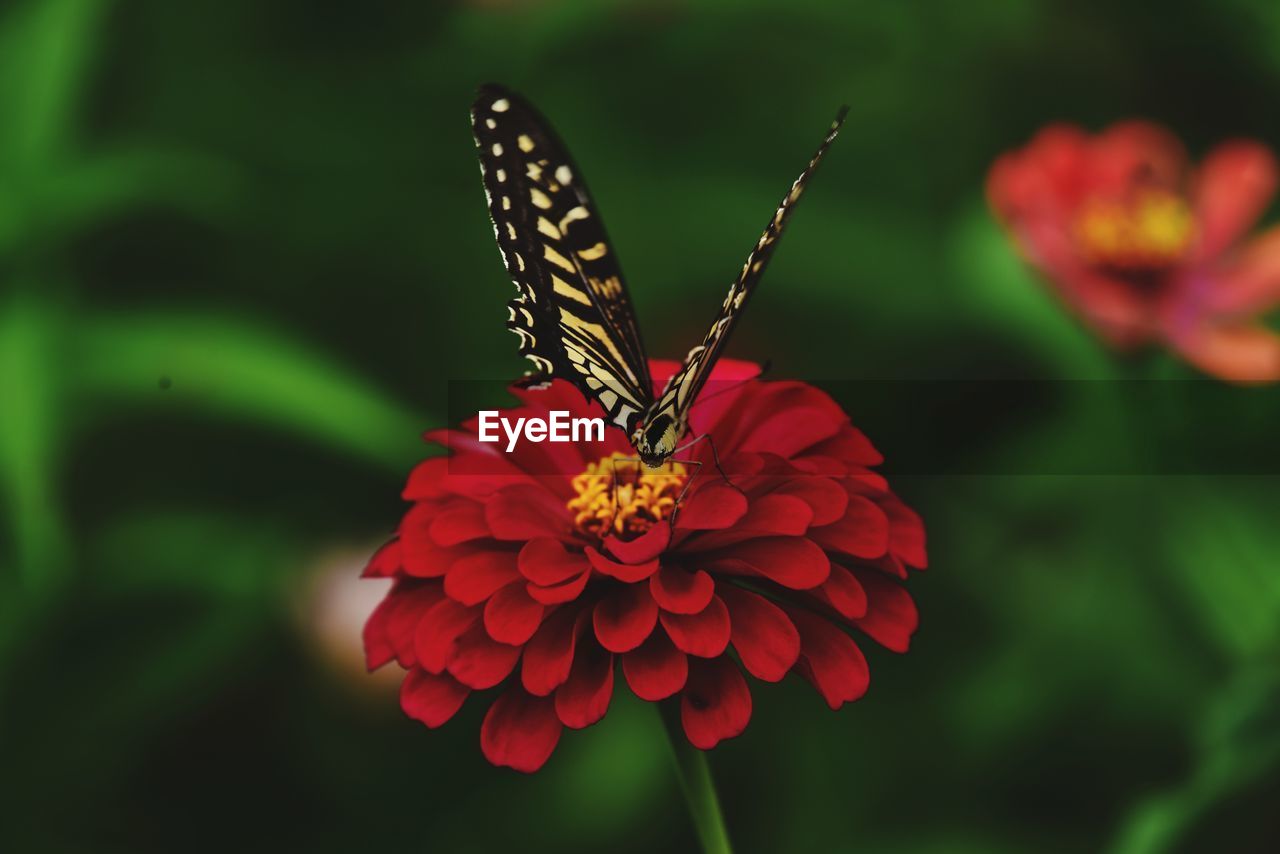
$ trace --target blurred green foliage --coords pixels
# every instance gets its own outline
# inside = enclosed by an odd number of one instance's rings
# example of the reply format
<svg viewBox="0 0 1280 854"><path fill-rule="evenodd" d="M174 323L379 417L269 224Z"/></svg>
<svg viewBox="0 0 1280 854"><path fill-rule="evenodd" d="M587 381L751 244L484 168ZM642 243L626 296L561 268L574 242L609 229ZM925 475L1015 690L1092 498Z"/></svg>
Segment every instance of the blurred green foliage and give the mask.
<svg viewBox="0 0 1280 854"><path fill-rule="evenodd" d="M1158 353L1122 362L1100 348L1018 263L982 205L987 163L1053 118L1097 125L1138 114L1168 123L1196 150L1239 133L1280 146L1278 13L1271 2L872 2L631 0L399 4L18 0L0 8L0 847L10 851L303 850L683 850L695 845L651 710L621 690L603 724L566 737L548 769L528 779L486 767L477 748L480 702L436 734L400 717L391 694L326 658L313 615L322 566L375 545L397 522L401 479L422 451L417 434L441 421L447 379L507 377L522 369L500 320L509 288L490 240L465 114L476 84L492 78L524 91L553 118L591 181L629 275L652 353L680 354L707 322L724 286L838 103L853 111L732 348L802 379L1189 379L1185 369ZM862 702L831 715L804 685L759 687L750 730L711 756L731 832L740 851L1258 851L1274 845L1280 776L1280 544L1274 476L976 476L945 471L896 481L929 522L934 569L912 581L924 623L908 656L872 651L873 689ZM1113 422L1159 471L1161 448L1145 440L1173 425L1193 435L1265 435L1277 407L1274 389L1227 389L1220 412L1192 407L1175 382L1156 382L1147 399L1079 397L1059 382L1048 421L1012 403L963 472L1029 467L1050 448L1060 471L1100 453L1081 426ZM894 416L841 400L895 461L913 453Z"/></svg>

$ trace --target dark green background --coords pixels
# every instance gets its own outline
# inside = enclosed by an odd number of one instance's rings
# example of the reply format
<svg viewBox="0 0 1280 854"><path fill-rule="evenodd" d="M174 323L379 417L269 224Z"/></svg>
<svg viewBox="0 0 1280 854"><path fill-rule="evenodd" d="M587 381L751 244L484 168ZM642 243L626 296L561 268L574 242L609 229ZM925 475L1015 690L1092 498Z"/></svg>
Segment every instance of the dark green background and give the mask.
<svg viewBox="0 0 1280 854"><path fill-rule="evenodd" d="M445 422L447 380L512 377L524 367L502 322L510 288L492 243L465 114L476 84L493 78L524 92L555 120L591 183L631 282L651 353L677 356L699 335L761 227L841 102L853 110L730 350L808 381L1034 379L1035 402L949 399L939 419L908 383L871 406L848 384L832 390L887 454L899 490L927 519L933 568L911 580L923 623L907 656L872 650L869 695L835 715L802 683L758 687L750 729L711 755L731 833L740 851L1258 851L1276 842L1280 767L1280 532L1276 478L1203 472L1148 436L1178 435L1240 456L1275 454L1276 390L1215 388L1206 406L1190 371L1161 353L1120 360L1104 350L1021 267L985 210L981 186L991 159L1055 118L1097 127L1136 114L1167 122L1195 152L1240 133L1280 146L1280 7L1270 2L676 2L337 3L27 0L0 4L0 846L9 851L687 850L695 845L653 710L621 689L602 724L565 737L547 768L528 778L488 767L478 752L479 701L437 733L402 718L388 684L351 675L318 644L318 578L339 584L397 523L401 480L423 452L418 432ZM968 413L963 447L947 447L947 423ZM1119 442L1142 463L1108 473ZM327 601L368 604L339 586Z"/></svg>

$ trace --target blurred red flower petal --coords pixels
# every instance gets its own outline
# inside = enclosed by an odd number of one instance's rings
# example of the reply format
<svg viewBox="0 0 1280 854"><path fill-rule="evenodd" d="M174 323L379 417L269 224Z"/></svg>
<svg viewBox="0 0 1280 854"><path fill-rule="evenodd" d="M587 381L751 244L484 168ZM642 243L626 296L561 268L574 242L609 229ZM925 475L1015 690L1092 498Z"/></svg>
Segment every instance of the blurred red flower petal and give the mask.
<svg viewBox="0 0 1280 854"><path fill-rule="evenodd" d="M1250 241L1245 234L1271 202L1277 186L1278 166L1270 148L1250 140L1232 140L1216 146L1194 171L1178 141L1167 130L1145 122L1119 122L1095 137L1065 126L1047 127L1021 149L1003 154L993 165L986 181L989 203L1027 260L1045 274L1052 286L1110 345L1126 348L1153 342L1164 344L1200 369L1229 382L1280 382L1280 338L1261 322L1261 315L1280 304L1280 280L1263 236Z"/></svg>

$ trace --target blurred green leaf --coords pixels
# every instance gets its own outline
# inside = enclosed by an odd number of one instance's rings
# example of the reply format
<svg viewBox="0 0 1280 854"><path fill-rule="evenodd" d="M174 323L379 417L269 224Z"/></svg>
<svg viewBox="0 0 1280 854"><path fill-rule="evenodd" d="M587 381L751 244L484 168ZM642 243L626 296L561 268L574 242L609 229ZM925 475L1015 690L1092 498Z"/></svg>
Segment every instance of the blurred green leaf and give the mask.
<svg viewBox="0 0 1280 854"><path fill-rule="evenodd" d="M77 103L96 42L94 38L103 8L101 0L24 0L12 6L0 21L0 171L20 171L30 178L43 164L60 156L71 142Z"/></svg>
<svg viewBox="0 0 1280 854"><path fill-rule="evenodd" d="M1053 294L1049 284L1039 279L1018 257L1014 245L1001 230L985 207L975 205L958 219L951 250L968 309L988 323L1001 325L1003 331L1016 337L1024 346L1058 367L1059 377L1073 380L1114 378L1115 372L1104 345L1095 339Z"/></svg>
<svg viewBox="0 0 1280 854"><path fill-rule="evenodd" d="M9 555L30 593L48 589L65 568L68 541L56 491L60 439L65 421L65 393L62 342L66 340L66 319L51 306L23 298L15 298L0 309L0 477L7 513L6 523L14 543Z"/></svg>
<svg viewBox="0 0 1280 854"><path fill-rule="evenodd" d="M1188 611L1200 621L1204 636L1231 660L1246 661L1280 646L1280 575L1275 571L1280 553L1280 530L1275 523L1275 509L1270 492L1249 478L1191 479L1166 495L1169 516L1174 520L1161 544L1168 565L1182 584L1189 603Z"/></svg>
<svg viewBox="0 0 1280 854"><path fill-rule="evenodd" d="M1199 734L1199 759L1192 773L1183 784L1144 800L1129 814L1110 849L1117 854L1151 854L1183 847L1178 844L1197 831L1197 825L1208 820L1213 809L1275 772L1280 763L1280 674L1273 659L1244 669L1206 701L1207 712ZM1200 835L1219 844L1230 835L1210 829ZM1187 850L1204 850L1190 846Z"/></svg>
<svg viewBox="0 0 1280 854"><path fill-rule="evenodd" d="M420 432L438 422L399 407L325 355L261 326L226 317L203 317L179 314L149 314L98 318L87 326L77 343L77 387L92 396L156 408L201 410L224 418L247 418L354 453L400 473L421 454Z"/></svg>
<svg viewBox="0 0 1280 854"><path fill-rule="evenodd" d="M244 189L240 174L227 163L215 157L151 147L130 148L119 147L97 152L90 158L68 163L51 176L43 187L40 202L50 223L56 223L59 231L70 232L144 205L161 205L208 218L228 212L237 196Z"/></svg>
<svg viewBox="0 0 1280 854"><path fill-rule="evenodd" d="M298 542L277 527L244 516L217 514L205 509L130 510L123 510L90 544L94 565L111 570L102 572L95 581L104 587L124 593L139 590L156 592L193 594L216 601L274 601L298 572Z"/></svg>

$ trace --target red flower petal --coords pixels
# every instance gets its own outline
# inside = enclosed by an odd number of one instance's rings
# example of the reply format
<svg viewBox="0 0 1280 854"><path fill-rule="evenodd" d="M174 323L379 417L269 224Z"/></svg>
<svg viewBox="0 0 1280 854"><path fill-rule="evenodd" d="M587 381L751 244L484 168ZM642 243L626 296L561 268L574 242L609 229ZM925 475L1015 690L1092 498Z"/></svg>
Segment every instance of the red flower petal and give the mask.
<svg viewBox="0 0 1280 854"><path fill-rule="evenodd" d="M570 532L570 520L566 506L545 488L534 485L517 485L503 488L488 500L484 506L487 525L496 539L503 540L525 541L541 537L559 537L568 536Z"/></svg>
<svg viewBox="0 0 1280 854"><path fill-rule="evenodd" d="M630 564L613 561L589 545L585 550L586 557L593 568L604 575L629 583L640 581L646 579L658 569L658 562L656 558L642 563Z"/></svg>
<svg viewBox="0 0 1280 854"><path fill-rule="evenodd" d="M713 596L707 607L697 614L687 615L661 612L660 619L669 636L677 648L691 655L706 658L710 658L721 655L728 645L731 635L729 613L724 602L717 596Z"/></svg>
<svg viewBox="0 0 1280 854"><path fill-rule="evenodd" d="M772 682L780 681L795 664L800 650L800 638L798 632L783 610L762 596L731 585L720 585L720 594L728 607L732 629L731 640L747 671L761 680Z"/></svg>
<svg viewBox="0 0 1280 854"><path fill-rule="evenodd" d="M387 617L393 606L393 600L389 597L383 599L373 611L363 627L362 638L365 654L366 668L371 672L383 666L395 657L395 651L387 637L386 625Z"/></svg>
<svg viewBox="0 0 1280 854"><path fill-rule="evenodd" d="M864 617L854 620L853 624L886 648L898 653L907 652L911 636L918 626L918 612L910 594L897 582L874 571L855 569L856 576L867 592L867 611Z"/></svg>
<svg viewBox="0 0 1280 854"><path fill-rule="evenodd" d="M908 572L901 560L894 555L890 554L868 564L881 572L897 577L897 578L904 580L908 579Z"/></svg>
<svg viewBox="0 0 1280 854"><path fill-rule="evenodd" d="M640 647L622 656L622 666L624 674L633 692L643 700L654 702L670 697L684 687L688 673L688 663L686 655L678 650L663 632L654 632Z"/></svg>
<svg viewBox="0 0 1280 854"><path fill-rule="evenodd" d="M500 589L486 603L483 616L486 630L494 640L505 644L522 645L530 639L540 624L545 610L544 605L531 598L522 583L514 583Z"/></svg>
<svg viewBox="0 0 1280 854"><path fill-rule="evenodd" d="M541 603L548 605L558 604L574 600L583 592L590 577L590 568L576 578L558 585L547 587L543 587L530 583L526 585L526 590L531 597Z"/></svg>
<svg viewBox="0 0 1280 854"><path fill-rule="evenodd" d="M772 537L752 540L732 546L717 554L709 569L730 574L754 574L768 578L787 588L800 590L813 588L825 581L829 573L829 558L820 547L808 539L800 537Z"/></svg>
<svg viewBox="0 0 1280 854"><path fill-rule="evenodd" d="M715 592L715 581L703 570L689 571L681 567L664 565L649 578L651 594L661 608L672 613L683 614L695 614L706 608Z"/></svg>
<svg viewBox="0 0 1280 854"><path fill-rule="evenodd" d="M409 668L418 663L415 648L415 634L423 617L427 615L432 607L444 597L439 583L403 582L397 583L371 615L364 629L367 665L372 670L382 666L393 656L402 667Z"/></svg>
<svg viewBox="0 0 1280 854"><path fill-rule="evenodd" d="M806 450L806 455L817 455L831 457L845 461L849 464L866 467L880 465L883 461L883 457L861 430L849 424L844 424L836 435Z"/></svg>
<svg viewBox="0 0 1280 854"><path fill-rule="evenodd" d="M491 535L486 523L484 505L469 500L457 499L437 512L430 521L429 534L432 540L439 546L450 546Z"/></svg>
<svg viewBox="0 0 1280 854"><path fill-rule="evenodd" d="M456 642L481 616L480 608L464 606L445 597L432 607L418 623L414 641L414 647L419 666L437 675L443 671L452 655Z"/></svg>
<svg viewBox="0 0 1280 854"><path fill-rule="evenodd" d="M447 473L449 460L448 456L437 456L421 461L411 471L401 495L407 501L417 501L438 498L446 493L441 484Z"/></svg>
<svg viewBox="0 0 1280 854"><path fill-rule="evenodd" d="M670 542L672 528L667 524L656 524L643 534L633 540L623 541L612 535L604 539L604 543L608 551L619 561L629 564L639 564L653 560L665 550Z"/></svg>
<svg viewBox="0 0 1280 854"><path fill-rule="evenodd" d="M827 525L842 518L846 510L848 502L848 493L833 479L826 477L794 477L775 489L775 494L794 496L805 502L811 509L813 516L810 524L817 526Z"/></svg>
<svg viewBox="0 0 1280 854"><path fill-rule="evenodd" d="M483 602L501 588L521 578L516 566L516 554L509 552L483 551L460 559L453 563L444 579L444 590L449 597L465 605L474 605Z"/></svg>
<svg viewBox="0 0 1280 854"><path fill-rule="evenodd" d="M562 725L556 714L553 700L548 697L534 697L514 684L494 702L487 713L481 728L481 748L487 760L497 766L506 766L525 773L531 773L542 767L553 752L561 734Z"/></svg>
<svg viewBox="0 0 1280 854"><path fill-rule="evenodd" d="M687 552L702 552L766 536L801 536L808 530L813 514L808 504L799 498L775 493L752 499L748 512L730 528L697 536L682 545L681 550Z"/></svg>
<svg viewBox="0 0 1280 854"><path fill-rule="evenodd" d="M830 438L836 434L844 418L842 413L830 406L779 406L775 411L767 415L753 427L749 435L737 449L740 453L756 451L773 453L785 457L792 456L811 446Z"/></svg>
<svg viewBox="0 0 1280 854"><path fill-rule="evenodd" d="M1277 165L1274 156L1267 147L1251 141L1239 140L1220 144L1208 153L1197 172L1194 191L1198 237L1197 256L1202 259L1212 259L1226 250L1249 229L1266 208L1276 189Z"/></svg>
<svg viewBox="0 0 1280 854"><path fill-rule="evenodd" d="M887 515L890 525L889 550L909 565L918 568L927 567L927 556L925 530L923 523L918 514L893 494L884 494L878 501Z"/></svg>
<svg viewBox="0 0 1280 854"><path fill-rule="evenodd" d="M739 735L745 730L750 718L752 707L751 695L745 680L730 659L723 657L714 659L690 661L688 682L681 695L681 716L684 729L691 744L700 749L707 750L716 746L721 740Z"/></svg>
<svg viewBox="0 0 1280 854"><path fill-rule="evenodd" d="M518 560L518 568L521 574L530 581L542 586L552 586L578 576L589 568L584 555L569 552L559 540L543 537L528 541L520 550Z"/></svg>
<svg viewBox="0 0 1280 854"><path fill-rule="evenodd" d="M678 530L711 530L727 528L735 523L747 512L748 504L746 497L737 489L722 481L713 481L694 489L677 511L676 526Z"/></svg>
<svg viewBox="0 0 1280 854"><path fill-rule="evenodd" d="M401 544L397 538L380 547L371 558L362 573L362 577L391 577L397 574L402 568Z"/></svg>
<svg viewBox="0 0 1280 854"><path fill-rule="evenodd" d="M440 508L437 504L421 503L411 508L402 521L399 530L402 564L406 573L418 577L429 578L443 576L458 557L472 553L475 547L468 545L442 546L430 535L429 530Z"/></svg>
<svg viewBox="0 0 1280 854"><path fill-rule="evenodd" d="M593 613L593 623L596 637L604 648L613 652L622 653L636 648L648 637L655 627L658 617L658 607L649 592L647 584L621 585L596 604Z"/></svg>
<svg viewBox="0 0 1280 854"><path fill-rule="evenodd" d="M1231 253L1230 259L1220 263L1212 274L1188 280L1188 284L1195 286L1164 319L1167 328L1166 333L1176 343L1181 336L1221 316L1242 317L1268 311L1280 301L1280 226L1272 226Z"/></svg>
<svg viewBox="0 0 1280 854"><path fill-rule="evenodd" d="M815 541L823 546L857 557L869 559L879 557L887 552L889 544L889 523L887 515L876 503L861 495L850 495L847 509L844 518L830 525L814 529L810 534Z"/></svg>
<svg viewBox="0 0 1280 854"><path fill-rule="evenodd" d="M512 672L520 656L521 647L499 643L488 636L482 624L476 623L457 639L448 662L447 669L458 681L471 688L481 690L496 686Z"/></svg>
<svg viewBox="0 0 1280 854"><path fill-rule="evenodd" d="M555 707L557 715L564 725L574 729L584 728L599 721L607 711L613 690L614 678L613 655L589 643L590 649L580 650L575 657L569 679L555 691Z"/></svg>
<svg viewBox="0 0 1280 854"><path fill-rule="evenodd" d="M854 468L847 473L847 482L852 492L858 494L880 496L889 491L888 480L878 473L867 470Z"/></svg>
<svg viewBox="0 0 1280 854"><path fill-rule="evenodd" d="M531 483L531 476L514 466L509 458L493 449L492 445L479 443L475 434L456 430L433 430L424 435L425 440L452 449L455 453L426 460L413 470L401 495L408 501L428 500L446 495L459 495L483 500L500 488L517 483Z"/></svg>
<svg viewBox="0 0 1280 854"><path fill-rule="evenodd" d="M410 717L420 721L430 728L439 727L454 716L470 693L470 689L458 682L449 674L435 675L416 668L410 670L401 684L400 701L403 711Z"/></svg>
<svg viewBox="0 0 1280 854"><path fill-rule="evenodd" d="M572 608L560 608L545 620L525 647L522 662L521 681L526 690L535 695L542 696L549 694L569 677L578 635L586 613Z"/></svg>
<svg viewBox="0 0 1280 854"><path fill-rule="evenodd" d="M1258 323L1215 323L1205 322L1179 332L1172 342L1182 356L1204 372L1228 381L1243 383L1267 383L1280 381L1280 337L1270 329Z"/></svg>
<svg viewBox="0 0 1280 854"><path fill-rule="evenodd" d="M816 688L832 710L863 696L869 683L869 671L864 657L857 645L849 636L825 619L799 609L787 608L788 613L800 634L801 652L796 666L799 673Z"/></svg>
<svg viewBox="0 0 1280 854"><path fill-rule="evenodd" d="M701 435L711 433L737 404L757 390L757 385L746 381L761 375L760 365L749 362L722 358L713 367L711 376L691 408L689 426L691 435ZM660 392L666 379L674 373L674 369L664 378L660 379L656 372L651 373ZM721 454L727 454L733 448L726 447L719 449ZM671 362L678 370L679 363Z"/></svg>
<svg viewBox="0 0 1280 854"><path fill-rule="evenodd" d="M833 563L830 577L820 588L826 599L842 616L851 619L858 619L866 615L868 605L866 591L850 571Z"/></svg>

